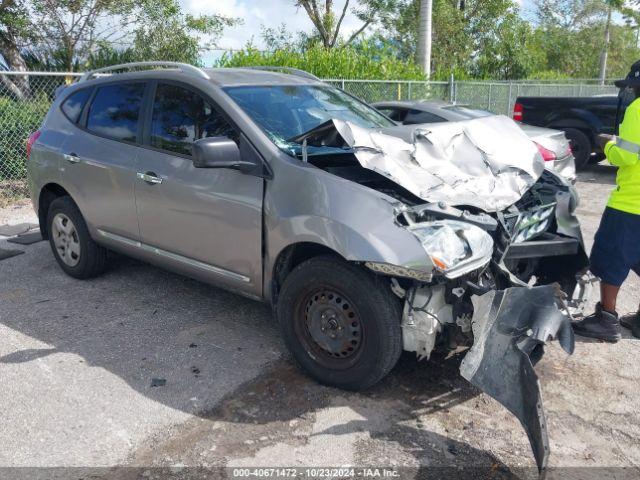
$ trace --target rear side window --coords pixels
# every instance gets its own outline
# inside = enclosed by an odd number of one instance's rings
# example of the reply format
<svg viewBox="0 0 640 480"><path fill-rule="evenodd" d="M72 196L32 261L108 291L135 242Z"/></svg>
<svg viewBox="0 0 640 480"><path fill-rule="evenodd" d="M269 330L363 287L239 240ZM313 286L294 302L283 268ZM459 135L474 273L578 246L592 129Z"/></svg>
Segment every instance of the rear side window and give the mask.
<svg viewBox="0 0 640 480"><path fill-rule="evenodd" d="M447 121L445 119L437 115L427 112L412 109L408 113L404 120L405 125L428 123L434 123Z"/></svg>
<svg viewBox="0 0 640 480"><path fill-rule="evenodd" d="M61 107L64 114L72 123L77 123L83 108L91 93L92 89L82 89L70 95L63 103Z"/></svg>
<svg viewBox="0 0 640 480"><path fill-rule="evenodd" d="M141 107L145 84L139 83L125 84L123 83L99 87L90 106L87 121L86 128L92 132L115 139L132 142L136 142Z"/></svg>
<svg viewBox="0 0 640 480"><path fill-rule="evenodd" d="M386 115L393 120L397 122L402 122L407 113L407 109L387 107L389 108L380 108L378 109Z"/></svg>
<svg viewBox="0 0 640 480"><path fill-rule="evenodd" d="M176 85L159 83L157 87L153 107L150 141L151 146L158 148L185 155L192 155L191 147L194 141L205 137L222 136L227 136L237 141L237 135L234 130L222 115L199 94L188 89Z"/></svg>

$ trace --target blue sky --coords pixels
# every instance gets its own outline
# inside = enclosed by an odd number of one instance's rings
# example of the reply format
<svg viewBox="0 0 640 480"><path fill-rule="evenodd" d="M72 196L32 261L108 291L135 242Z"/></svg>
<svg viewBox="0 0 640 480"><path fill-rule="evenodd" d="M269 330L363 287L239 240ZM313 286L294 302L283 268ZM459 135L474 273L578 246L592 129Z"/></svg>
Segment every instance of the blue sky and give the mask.
<svg viewBox="0 0 640 480"><path fill-rule="evenodd" d="M296 8L293 0L179 0L186 12L197 14L205 14L218 13L233 17L238 17L244 20L244 25L226 29L224 37L218 42L220 47L227 49L241 49L250 39L259 49L262 45L260 33L262 25L269 27L277 27L284 22L291 31L311 31L312 26L305 12ZM342 29L343 34L348 35L360 27L360 21L350 13L345 18ZM210 52L202 54L205 65L209 65L222 52ZM525 19L533 0L523 0L522 13ZM341 7L341 0L336 0L336 5ZM357 0L352 0L353 4L357 4Z"/></svg>

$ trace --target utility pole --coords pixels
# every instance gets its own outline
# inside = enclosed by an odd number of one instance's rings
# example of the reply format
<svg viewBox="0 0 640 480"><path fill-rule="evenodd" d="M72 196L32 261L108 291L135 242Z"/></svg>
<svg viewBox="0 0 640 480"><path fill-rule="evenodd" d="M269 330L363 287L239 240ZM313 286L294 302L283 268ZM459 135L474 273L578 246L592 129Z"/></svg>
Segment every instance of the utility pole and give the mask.
<svg viewBox="0 0 640 480"><path fill-rule="evenodd" d="M612 6L608 4L607 13L607 18L605 28L603 49L600 56L599 69L599 81L600 85L604 85L606 74L608 51L610 40L610 31L612 12Z"/></svg>
<svg viewBox="0 0 640 480"><path fill-rule="evenodd" d="M417 62L429 80L431 73L431 52L432 30L432 0L421 0L420 7L419 30L417 50Z"/></svg>

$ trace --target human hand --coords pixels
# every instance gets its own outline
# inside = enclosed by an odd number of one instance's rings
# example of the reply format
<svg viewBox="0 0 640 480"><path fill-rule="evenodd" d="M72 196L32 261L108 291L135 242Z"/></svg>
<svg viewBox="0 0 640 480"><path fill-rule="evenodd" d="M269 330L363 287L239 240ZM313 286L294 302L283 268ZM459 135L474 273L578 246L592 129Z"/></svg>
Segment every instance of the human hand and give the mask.
<svg viewBox="0 0 640 480"><path fill-rule="evenodd" d="M606 144L610 141L614 140L615 136L607 134L599 134L597 137L597 143L601 150L604 150Z"/></svg>

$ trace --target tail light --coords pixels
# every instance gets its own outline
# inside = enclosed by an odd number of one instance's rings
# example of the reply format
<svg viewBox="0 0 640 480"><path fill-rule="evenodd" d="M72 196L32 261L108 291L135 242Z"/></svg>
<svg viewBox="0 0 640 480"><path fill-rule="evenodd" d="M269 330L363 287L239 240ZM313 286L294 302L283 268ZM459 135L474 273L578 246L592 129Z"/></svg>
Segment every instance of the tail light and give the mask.
<svg viewBox="0 0 640 480"><path fill-rule="evenodd" d="M536 145L542 157L545 162L552 161L556 160L557 156L556 155L553 151L547 149L541 145L536 143Z"/></svg>
<svg viewBox="0 0 640 480"><path fill-rule="evenodd" d="M29 159L32 147L38 139L40 137L41 133L38 129L37 131L31 134L28 138L26 144L26 154L27 160Z"/></svg>
<svg viewBox="0 0 640 480"><path fill-rule="evenodd" d="M516 121L522 121L523 119L523 105L520 103L515 103L514 106L513 115L513 119Z"/></svg>

